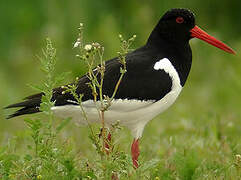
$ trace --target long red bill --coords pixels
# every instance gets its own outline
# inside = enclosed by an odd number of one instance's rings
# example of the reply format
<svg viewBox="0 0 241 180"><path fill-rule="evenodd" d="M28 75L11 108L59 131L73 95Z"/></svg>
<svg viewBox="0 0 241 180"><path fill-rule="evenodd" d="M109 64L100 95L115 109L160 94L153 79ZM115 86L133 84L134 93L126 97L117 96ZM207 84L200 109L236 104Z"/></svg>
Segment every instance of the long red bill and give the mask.
<svg viewBox="0 0 241 180"><path fill-rule="evenodd" d="M194 27L194 28L190 30L191 34L191 37L195 37L204 41L210 44L227 52L232 54L236 54L234 53L236 52L229 47L220 41L213 37L208 34L200 28L197 26Z"/></svg>

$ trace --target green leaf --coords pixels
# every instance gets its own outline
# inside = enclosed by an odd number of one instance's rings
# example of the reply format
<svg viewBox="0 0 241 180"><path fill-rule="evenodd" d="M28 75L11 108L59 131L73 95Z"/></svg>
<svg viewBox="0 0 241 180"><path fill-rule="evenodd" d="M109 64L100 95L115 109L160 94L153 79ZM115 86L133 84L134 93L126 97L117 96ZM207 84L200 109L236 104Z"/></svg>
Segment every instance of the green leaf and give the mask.
<svg viewBox="0 0 241 180"><path fill-rule="evenodd" d="M39 130L42 126L42 122L41 121L37 119L38 120L34 120L27 118L25 118L24 121L27 125L28 127L34 131Z"/></svg>
<svg viewBox="0 0 241 180"><path fill-rule="evenodd" d="M44 91L44 87L40 85L36 85L28 84L29 87L35 90L42 92Z"/></svg>
<svg viewBox="0 0 241 180"><path fill-rule="evenodd" d="M65 80L67 76L71 74L71 72L64 72L58 75L57 76L56 78L55 76L55 84L57 85L63 82L64 80L64 78Z"/></svg>

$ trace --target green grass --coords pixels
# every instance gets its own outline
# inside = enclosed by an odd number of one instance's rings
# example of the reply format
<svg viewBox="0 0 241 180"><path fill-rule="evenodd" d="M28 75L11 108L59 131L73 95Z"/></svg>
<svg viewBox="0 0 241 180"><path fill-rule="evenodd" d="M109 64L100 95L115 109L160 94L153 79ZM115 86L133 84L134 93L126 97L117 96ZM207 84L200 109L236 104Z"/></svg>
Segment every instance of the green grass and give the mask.
<svg viewBox="0 0 241 180"><path fill-rule="evenodd" d="M118 131L114 141L116 150L111 156L101 157L96 150L91 141L88 128L75 126L73 122L64 121L55 117L53 123L49 126L49 115L39 114L7 120L5 120L6 111L0 110L0 179L111 179L113 174L121 179L223 179L241 179L241 144L240 133L241 113L240 109L241 105L241 82L240 55L235 56L229 55L201 43L193 44L193 67L188 81L176 103L168 110L151 121L146 127L141 142L140 168L136 171L132 167L130 153L130 146L132 139L129 131L124 128ZM11 85L4 78L0 80L4 88L6 88L2 106L18 101L20 97L34 92L30 89L25 88L26 92L18 93L14 86L19 87L18 83ZM36 66L25 71L34 72L40 67ZM99 126L94 125L95 132L99 131ZM241 45L236 43L237 50ZM12 83L11 77L6 78ZM20 68L17 73L22 72ZM61 128L61 131L56 130Z"/></svg>

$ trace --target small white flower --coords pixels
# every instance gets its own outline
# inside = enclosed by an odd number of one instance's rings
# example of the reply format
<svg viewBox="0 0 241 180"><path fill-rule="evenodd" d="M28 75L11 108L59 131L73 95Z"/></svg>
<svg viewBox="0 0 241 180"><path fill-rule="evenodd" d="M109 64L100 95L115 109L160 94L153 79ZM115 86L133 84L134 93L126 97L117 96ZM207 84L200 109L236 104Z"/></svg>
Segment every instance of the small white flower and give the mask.
<svg viewBox="0 0 241 180"><path fill-rule="evenodd" d="M90 51L92 49L92 45L88 44L87 45L86 44L84 48L86 51Z"/></svg>
<svg viewBox="0 0 241 180"><path fill-rule="evenodd" d="M74 44L73 48L75 48L79 47L79 46L81 43L79 37L76 42Z"/></svg>
<svg viewBox="0 0 241 180"><path fill-rule="evenodd" d="M241 162L241 155L239 154L234 155L236 156L237 161Z"/></svg>

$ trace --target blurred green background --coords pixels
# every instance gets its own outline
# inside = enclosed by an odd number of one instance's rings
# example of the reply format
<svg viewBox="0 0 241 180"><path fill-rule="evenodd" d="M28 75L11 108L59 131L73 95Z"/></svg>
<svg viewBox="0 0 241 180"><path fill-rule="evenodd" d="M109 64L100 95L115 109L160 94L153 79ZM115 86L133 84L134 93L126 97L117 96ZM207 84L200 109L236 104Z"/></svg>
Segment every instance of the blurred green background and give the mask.
<svg viewBox="0 0 241 180"><path fill-rule="evenodd" d="M134 0L130 1L116 0L72 0L68 1L54 0L14 0L0 2L0 117L0 145L6 144L9 137L21 134L26 127L23 122L23 117L8 120L4 119L11 111L1 109L7 105L20 101L23 97L37 92L27 86L27 84L39 84L44 77L39 69L40 65L36 56L41 54L41 50L45 45L45 38L50 36L57 50L58 62L56 74L66 70L73 73L66 79L66 83L75 77L84 73L84 69L75 57L76 51L72 48L78 33L79 22L85 23L85 42L91 42L96 41L105 46L105 59L115 56L119 46L118 33L127 38L134 34L138 35L133 47L136 48L144 44L152 30L164 12L172 8L182 7L191 9L196 15L196 23L206 31L233 47L237 53L235 57L198 40L192 40L191 44L193 52L193 65L189 79L180 97L173 107L159 117L162 121L156 120L149 123L144 133L143 145L145 142L146 134L150 133L150 138L160 137L163 133L178 134L178 130L187 130L191 127L198 128L205 128L210 122L210 118L214 116L219 118L226 134L238 141L240 135L241 111L241 63L240 59L241 37L240 31L241 27L241 1L237 0L228 1L212 0L205 1L201 0L192 1L174 0L157 1L151 0ZM153 151L151 147L144 149L149 152ZM168 127L170 131L165 132ZM187 135L192 132L187 131Z"/></svg>

